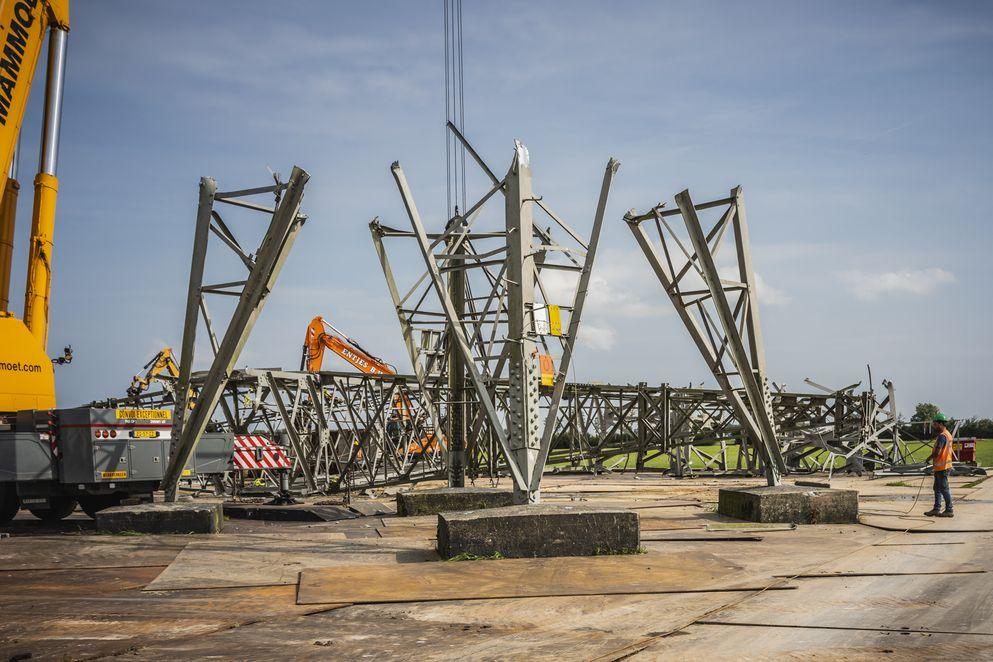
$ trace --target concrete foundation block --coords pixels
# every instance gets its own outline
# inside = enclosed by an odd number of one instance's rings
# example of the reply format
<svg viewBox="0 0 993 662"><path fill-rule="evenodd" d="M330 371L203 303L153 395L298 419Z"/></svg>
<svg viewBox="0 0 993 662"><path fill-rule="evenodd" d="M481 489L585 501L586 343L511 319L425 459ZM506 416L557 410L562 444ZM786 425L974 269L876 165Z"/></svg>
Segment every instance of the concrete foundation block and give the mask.
<svg viewBox="0 0 993 662"><path fill-rule="evenodd" d="M220 533L223 520L222 503L200 503L176 502L174 503L147 503L138 505L114 507L99 511L96 515L97 530L110 533L132 532L162 534L170 533L183 534L195 533L199 534Z"/></svg>
<svg viewBox="0 0 993 662"><path fill-rule="evenodd" d="M807 487L783 484L773 487L723 489L719 491L718 513L730 517L754 522L812 524L835 523L858 523L858 494L856 490Z"/></svg>
<svg viewBox="0 0 993 662"><path fill-rule="evenodd" d="M401 491L397 493L397 514L401 516L410 516L433 515L443 512L462 511L495 508L513 505L513 491L493 488L465 487L463 488L442 488L427 490Z"/></svg>
<svg viewBox="0 0 993 662"><path fill-rule="evenodd" d="M437 549L442 558L451 558L463 554L485 557L497 554L507 558L568 556L587 556L630 553L637 553L640 541L640 529L638 513L628 510L545 504L521 505L466 512L446 512L438 514Z"/></svg>

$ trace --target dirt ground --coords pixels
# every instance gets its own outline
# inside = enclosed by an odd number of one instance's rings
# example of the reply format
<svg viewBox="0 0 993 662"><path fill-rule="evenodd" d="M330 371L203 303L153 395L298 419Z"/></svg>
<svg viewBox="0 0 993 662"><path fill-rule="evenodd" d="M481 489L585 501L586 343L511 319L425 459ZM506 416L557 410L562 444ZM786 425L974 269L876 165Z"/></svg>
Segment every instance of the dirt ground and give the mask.
<svg viewBox="0 0 993 662"><path fill-rule="evenodd" d="M707 478L676 480L654 475L617 474L606 476L547 476L542 492L547 502L630 507L640 513L643 553L623 557L561 558L524 573L521 592L535 597L487 598L494 585L511 576L506 560L444 562L434 553L435 518L378 514L320 523L225 521L224 532L211 536L97 534L90 520L79 512L57 526L44 525L24 513L2 531L11 533L0 542L0 654L11 659L95 659L118 656L137 659L517 659L638 660L661 659L993 659L993 480L965 487L976 479L952 478L957 517L937 520L921 516L931 506L930 478L834 478L831 486L859 489L862 524L740 528L714 512L718 489L760 481ZM458 599L409 601L403 596L431 581L425 565L463 576ZM365 603L335 602L336 585L360 583L367 575L380 597ZM358 511L390 512L390 493L355 500ZM321 603L297 604L304 584Z"/></svg>

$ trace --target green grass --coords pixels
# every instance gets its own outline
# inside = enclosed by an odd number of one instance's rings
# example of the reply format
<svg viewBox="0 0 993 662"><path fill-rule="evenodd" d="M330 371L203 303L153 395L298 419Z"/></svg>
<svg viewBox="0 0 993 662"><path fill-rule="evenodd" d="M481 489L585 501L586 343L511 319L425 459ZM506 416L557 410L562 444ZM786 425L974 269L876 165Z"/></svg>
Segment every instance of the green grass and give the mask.
<svg viewBox="0 0 993 662"><path fill-rule="evenodd" d="M646 554L648 550L643 546L639 546L632 548L623 548L619 549L605 548L595 548L595 555L599 556L608 555L623 555Z"/></svg>
<svg viewBox="0 0 993 662"><path fill-rule="evenodd" d="M977 442L976 458L978 466L989 467L993 466L993 439L982 439ZM634 470L636 465L637 453L630 453L626 455L616 455L603 462L606 468ZM930 456L931 448L922 442L909 442L910 456L914 462L926 462ZM548 462L548 468L570 469L570 465L567 452L555 450ZM648 459L645 464L646 469L670 469L670 457L663 454ZM738 454L737 446L729 445L727 452L727 462L730 469L736 465ZM699 450L710 455L717 455L720 450L719 444L697 446ZM704 469L705 461L694 453L691 457L691 466L695 469ZM826 458L826 450L811 455L810 458L822 464ZM841 457L835 457L834 468L839 469L845 466L846 460Z"/></svg>
<svg viewBox="0 0 993 662"><path fill-rule="evenodd" d="M637 453L613 455L604 462L605 468L617 470L635 470L637 461ZM669 469L671 464L669 455L663 454L656 454L656 451L650 451L646 454L650 457L645 461L645 468L654 470ZM567 469L571 468L567 453L560 450L553 453L548 462L548 468L554 468ZM728 469L732 470L737 466L738 454L738 447L729 443L727 448L726 459ZM719 444L696 446L696 449L709 456L719 456L721 448ZM707 460L696 453L691 453L690 462L691 467L696 470L704 470ZM820 451L812 456L822 463L826 457L826 452ZM839 457L834 462L836 469L844 467L846 463L844 459ZM717 468L719 464L710 464L710 468ZM581 466L588 463L584 462Z"/></svg>
<svg viewBox="0 0 993 662"><path fill-rule="evenodd" d="M976 461L978 466L985 467L993 467L993 439L977 439L976 456ZM911 455L915 462L928 462L931 450L929 446L923 445L923 442L911 442L910 445L913 449Z"/></svg>
<svg viewBox="0 0 993 662"><path fill-rule="evenodd" d="M605 466L615 469L632 469L636 468L637 453L630 453L626 455L614 455L604 462ZM670 457L663 454L648 459L645 463L645 467L649 469L670 469ZM556 468L567 469L571 466L568 458L568 454L558 450L548 462L549 468ZM737 460L738 451L736 446L729 446L727 456L728 465L733 466ZM697 448L705 453L715 455L719 453L721 447L717 444L711 445L698 446ZM696 469L702 469L705 463L702 458L694 454L691 459L691 466ZM649 452L650 457L654 452Z"/></svg>
<svg viewBox="0 0 993 662"><path fill-rule="evenodd" d="M498 551L488 556L481 556L466 552L461 553L446 560L451 562L464 561L495 560L506 558Z"/></svg>
<svg viewBox="0 0 993 662"><path fill-rule="evenodd" d="M978 466L989 467L993 466L993 439L982 439L977 441L976 458Z"/></svg>

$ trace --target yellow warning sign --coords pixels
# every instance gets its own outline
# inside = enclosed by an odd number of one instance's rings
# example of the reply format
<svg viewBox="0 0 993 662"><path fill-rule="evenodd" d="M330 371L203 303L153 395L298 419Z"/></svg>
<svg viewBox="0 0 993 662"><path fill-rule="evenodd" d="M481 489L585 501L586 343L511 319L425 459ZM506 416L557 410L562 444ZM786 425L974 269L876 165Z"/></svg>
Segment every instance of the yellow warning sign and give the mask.
<svg viewBox="0 0 993 662"><path fill-rule="evenodd" d="M553 386L554 382L555 370L553 360L550 355L541 354L539 357L539 363L541 378L541 386Z"/></svg>
<svg viewBox="0 0 993 662"><path fill-rule="evenodd" d="M562 336L562 328L560 308L558 305L550 304L548 306L550 334L554 336Z"/></svg>
<svg viewBox="0 0 993 662"><path fill-rule="evenodd" d="M126 471L102 471L101 474L101 479L126 479L128 475Z"/></svg>
<svg viewBox="0 0 993 662"><path fill-rule="evenodd" d="M193 473L191 469L187 468L188 469L184 469L182 473L182 477L187 477L192 476Z"/></svg>
<svg viewBox="0 0 993 662"><path fill-rule="evenodd" d="M166 421L171 420L172 412L166 409L115 409L116 420L161 420Z"/></svg>

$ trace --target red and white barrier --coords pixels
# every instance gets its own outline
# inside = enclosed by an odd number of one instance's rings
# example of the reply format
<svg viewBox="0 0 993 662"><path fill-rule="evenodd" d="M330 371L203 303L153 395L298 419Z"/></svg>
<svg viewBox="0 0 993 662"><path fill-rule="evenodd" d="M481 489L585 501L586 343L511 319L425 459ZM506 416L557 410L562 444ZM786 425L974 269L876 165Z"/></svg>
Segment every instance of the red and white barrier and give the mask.
<svg viewBox="0 0 993 662"><path fill-rule="evenodd" d="M292 461L288 458L283 449L264 436L256 435L236 435L234 439L233 462L236 470L281 469L293 468Z"/></svg>

